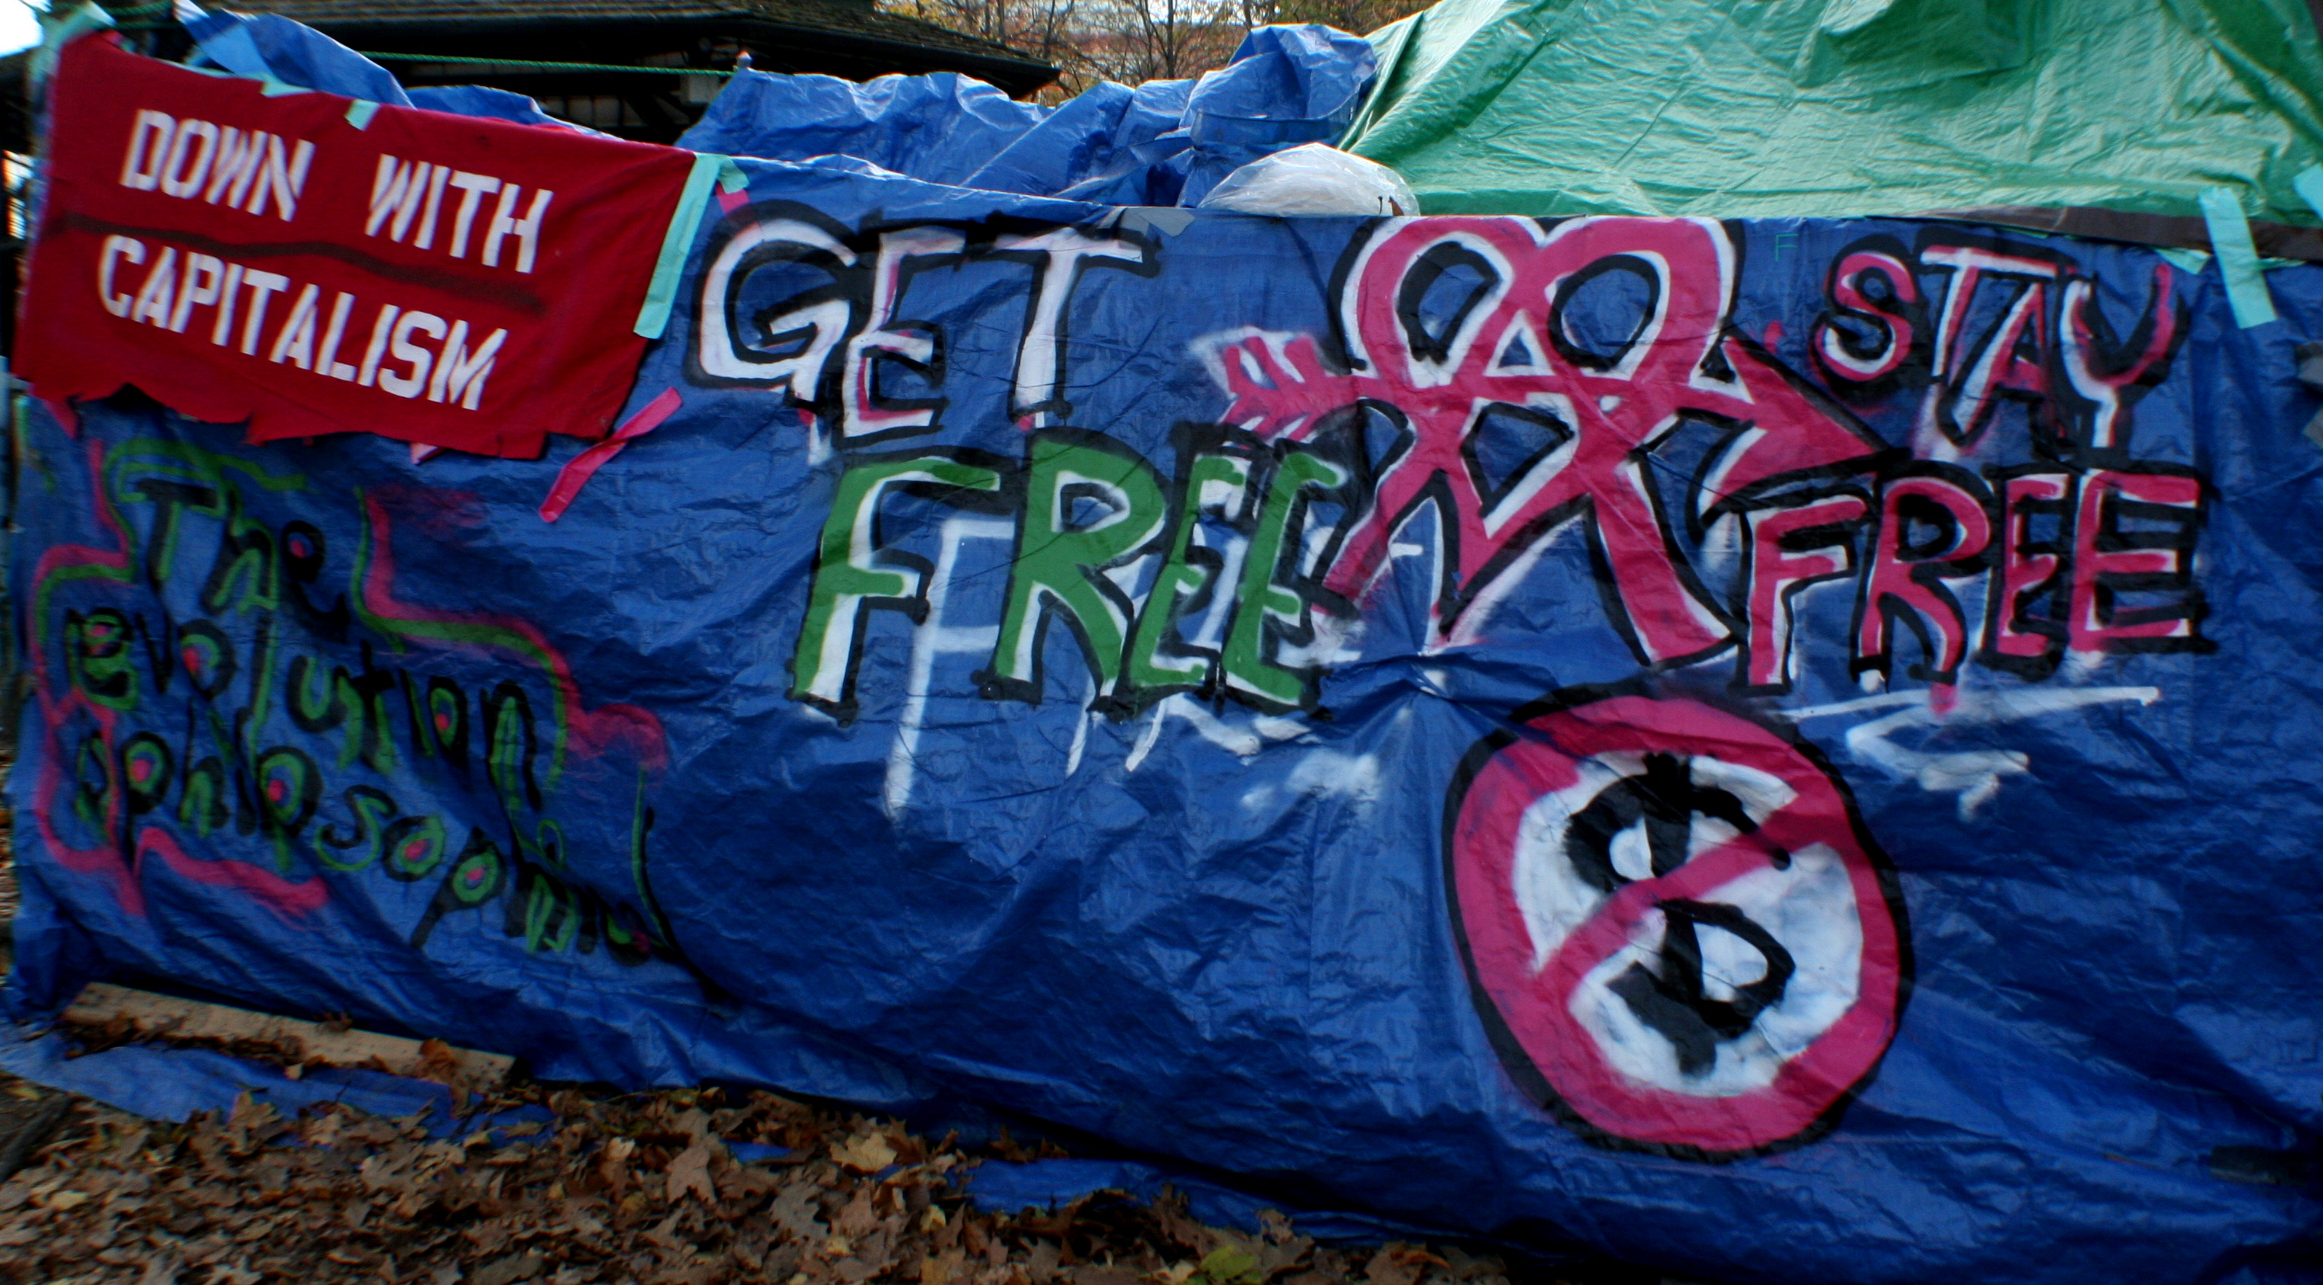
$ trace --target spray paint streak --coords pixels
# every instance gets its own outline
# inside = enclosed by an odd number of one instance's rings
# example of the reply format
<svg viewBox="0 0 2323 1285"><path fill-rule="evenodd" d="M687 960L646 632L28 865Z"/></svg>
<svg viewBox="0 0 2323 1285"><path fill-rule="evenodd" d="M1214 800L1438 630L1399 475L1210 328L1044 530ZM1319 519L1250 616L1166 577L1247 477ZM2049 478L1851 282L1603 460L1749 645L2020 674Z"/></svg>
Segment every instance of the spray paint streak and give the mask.
<svg viewBox="0 0 2323 1285"><path fill-rule="evenodd" d="M159 852L170 869L199 883L241 889L282 914L303 914L325 905L329 892L319 879L297 884L244 862L194 860L165 831L149 826L138 835L135 860L125 860L120 839L125 830L124 795L113 750L118 714L89 700L75 688L60 696L50 673L46 631L55 590L72 582L109 580L125 587L134 585L134 545L105 485L110 463L102 444L92 440L87 447L95 513L118 545L113 551L85 545L55 545L43 553L35 569L34 607L26 623L28 655L32 656L36 694L43 721L44 753L32 811L42 841L63 867L76 873L103 875L111 882L124 912L143 918L148 910L139 880L146 851ZM53 822L53 802L64 788L60 731L70 717L84 713L95 723L104 753L107 808L104 830L112 845L84 849L68 844Z"/></svg>
<svg viewBox="0 0 2323 1285"><path fill-rule="evenodd" d="M201 884L237 889L286 917L302 915L321 908L328 900L328 892L320 878L296 883L251 864L236 861L196 859L185 852L172 835L157 827L147 827L138 833L138 873L142 872L145 857L150 853L159 854L167 866L179 876Z"/></svg>
<svg viewBox="0 0 2323 1285"><path fill-rule="evenodd" d="M96 514L120 546L115 551L81 545L56 545L45 551L36 565L33 609L26 620L27 652L32 657L36 694L43 722L43 756L32 809L41 840L64 868L75 873L104 875L114 885L117 898L128 913L142 917L147 910L132 871L115 847L77 848L66 842L53 823L52 804L64 787L59 730L74 713L86 713L97 725L101 742L110 750L117 715L72 690L59 697L49 670L46 629L52 595L61 585L84 580L109 580L125 585L132 583L129 539L120 518L103 491L104 450L93 440L87 447ZM104 757L108 805L105 830L109 836L121 833L123 794L110 751Z"/></svg>
<svg viewBox="0 0 2323 1285"><path fill-rule="evenodd" d="M657 772L667 767L666 735L652 712L630 704L605 705L593 710L585 709L568 661L530 622L498 614L446 612L396 601L393 593L394 571L391 547L391 523L377 498L363 495L366 522L354 564L355 610L367 626L389 638L446 647L511 654L544 672L554 690L556 731L549 775L552 788L562 771L568 741L584 756L596 758L617 742L627 742L646 768Z"/></svg>

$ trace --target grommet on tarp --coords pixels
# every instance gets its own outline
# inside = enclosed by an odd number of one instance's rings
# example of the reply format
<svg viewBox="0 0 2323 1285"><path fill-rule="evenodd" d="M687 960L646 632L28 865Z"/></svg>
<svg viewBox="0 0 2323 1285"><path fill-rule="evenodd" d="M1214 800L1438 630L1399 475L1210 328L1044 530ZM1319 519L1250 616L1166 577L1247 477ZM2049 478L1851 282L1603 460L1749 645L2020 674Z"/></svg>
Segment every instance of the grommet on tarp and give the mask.
<svg viewBox="0 0 2323 1285"><path fill-rule="evenodd" d="M2203 191L2199 201L2237 325L2246 329L2276 321L2277 317L2261 269L2246 214L2233 190L2214 186Z"/></svg>
<svg viewBox="0 0 2323 1285"><path fill-rule="evenodd" d="M544 521L554 522L562 515L595 472L633 439L653 430L682 405L682 398L677 389L671 387L652 400L620 425L606 438L583 450L564 466L538 513Z"/></svg>
<svg viewBox="0 0 2323 1285"><path fill-rule="evenodd" d="M730 157L713 153L697 154L670 223L634 333L650 339L659 339L665 329L698 224L713 184L730 193L746 185L738 166Z"/></svg>

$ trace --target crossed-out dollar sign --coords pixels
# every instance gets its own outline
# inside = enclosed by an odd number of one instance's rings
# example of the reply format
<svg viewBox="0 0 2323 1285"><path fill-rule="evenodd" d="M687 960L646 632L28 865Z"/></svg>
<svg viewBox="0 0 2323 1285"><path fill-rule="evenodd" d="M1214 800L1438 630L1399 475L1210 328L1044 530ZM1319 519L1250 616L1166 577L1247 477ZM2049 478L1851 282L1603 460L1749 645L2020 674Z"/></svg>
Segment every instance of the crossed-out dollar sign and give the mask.
<svg viewBox="0 0 2323 1285"><path fill-rule="evenodd" d="M1697 1077L1712 1068L1717 1043L1741 1038L1764 1010L1780 1002L1797 965L1790 952L1769 932L1736 906L1677 898L1656 901L1666 920L1658 973L1634 962L1610 987L1645 1023L1672 1041L1680 1071ZM1608 895L1632 880L1615 869L1614 848L1617 837L1638 827L1643 831L1653 877L1667 876L1690 857L1696 814L1719 820L1744 835L1759 829L1741 799L1727 789L1695 782L1686 756L1657 751L1643 756L1643 772L1618 779L1573 816L1566 829L1564 852L1582 879ZM1736 987L1733 1000L1714 999L1707 994L1700 927L1719 929L1747 943L1764 960L1759 979ZM1788 853L1772 848L1770 857L1778 867L1788 866Z"/></svg>
<svg viewBox="0 0 2323 1285"><path fill-rule="evenodd" d="M1511 1075L1566 1123L1594 1141L1719 1160L1789 1146L1819 1135L1869 1079L1893 1036L1906 986L1903 905L1891 871L1861 826L1843 784L1808 746L1724 709L1630 689L1566 694L1518 713L1512 729L1484 739L1465 760L1447 801L1446 853L1457 926L1479 1011Z"/></svg>

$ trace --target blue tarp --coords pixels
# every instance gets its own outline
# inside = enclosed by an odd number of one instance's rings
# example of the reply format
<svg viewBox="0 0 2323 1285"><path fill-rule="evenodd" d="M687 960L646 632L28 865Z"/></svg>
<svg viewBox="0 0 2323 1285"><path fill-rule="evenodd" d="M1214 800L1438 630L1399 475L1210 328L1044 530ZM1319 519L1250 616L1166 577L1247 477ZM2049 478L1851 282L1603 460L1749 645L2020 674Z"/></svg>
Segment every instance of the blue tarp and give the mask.
<svg viewBox="0 0 2323 1285"><path fill-rule="evenodd" d="M738 72L679 145L707 152L800 162L824 156L849 156L910 177L960 186L1124 205L1193 205L1233 169L1272 152L1308 142L1334 142L1346 131L1374 77L1375 59L1369 43L1325 26L1264 27L1250 32L1226 67L1194 79L1148 82L1135 88L1104 81L1058 107L1013 101L992 86L955 74L885 76L861 85L831 77Z"/></svg>
<svg viewBox="0 0 2323 1285"><path fill-rule="evenodd" d="M347 1105L374 1115L415 1120L439 1138L553 1117L546 1109L532 1104L496 1113L467 1111L446 1085L354 1067L311 1067L294 1080L279 1066L203 1049L129 1045L81 1053L61 1034L0 1027L0 1070L152 1119L181 1123L201 1111L230 1116L240 1096L274 1107L287 1119L328 1102Z"/></svg>
<svg viewBox="0 0 2323 1285"><path fill-rule="evenodd" d="M1058 107L1015 101L991 85L955 73L883 76L862 84L827 76L737 71L680 144L696 151L795 161L844 156L929 182L1118 204L1191 206L1235 168L1278 150L1312 142L1333 142L1346 132L1373 80L1376 58L1368 41L1319 25L1263 27L1249 32L1225 67L1191 79L1149 82L1134 88L1104 81ZM219 11L187 23L204 59L231 72L383 103L557 125L521 95L477 86L431 87L405 91L385 69L310 28L272 14L250 17Z"/></svg>
<svg viewBox="0 0 2323 1285"><path fill-rule="evenodd" d="M254 448L133 394L20 423L11 594L34 687L12 786L25 905L7 1003L34 1018L92 977L142 980L521 1055L539 1076L640 1085L730 1080L895 1109L968 1101L1408 1223L1612 1253L1717 1280L1834 1282L2317 1279L2323 1080L2317 972L2323 689L2305 670L2323 610L2323 465L2292 349L2323 330L2323 271L2268 273L2278 321L2237 327L2215 263L1931 221L1272 220L994 194L825 164L743 161L748 190L698 229L677 314L642 366L631 410L675 392L681 409L606 464L554 524L537 511L577 443L532 462L434 456L360 434Z"/></svg>

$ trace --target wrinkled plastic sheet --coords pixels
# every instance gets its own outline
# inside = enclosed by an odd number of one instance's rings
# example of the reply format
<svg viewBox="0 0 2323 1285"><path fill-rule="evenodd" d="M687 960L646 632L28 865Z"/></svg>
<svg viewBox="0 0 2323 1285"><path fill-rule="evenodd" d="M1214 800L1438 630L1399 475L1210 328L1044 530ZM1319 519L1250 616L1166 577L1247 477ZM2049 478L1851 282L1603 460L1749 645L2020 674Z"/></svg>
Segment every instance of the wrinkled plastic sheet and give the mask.
<svg viewBox="0 0 2323 1285"><path fill-rule="evenodd" d="M695 150L779 160L847 156L905 176L958 186L1124 205L1193 205L1232 170L1272 152L1311 142L1332 142L1347 130L1373 80L1374 58L1367 42L1321 25L1261 27L1248 34L1226 66L1195 79L1147 82L1134 88L1103 81L1057 107L1013 101L989 84L953 73L880 77L861 85L832 77L739 72L679 143Z"/></svg>
<svg viewBox="0 0 2323 1285"><path fill-rule="evenodd" d="M310 1067L294 1080L278 1066L204 1049L124 1045L96 1052L81 1052L65 1035L23 1027L0 1028L0 1071L154 1120L181 1123L204 1111L225 1119L242 1099L272 1107L287 1120L325 1104L345 1105L373 1115L414 1121L425 1126L433 1137L446 1137L552 1118L545 1109L530 1105L492 1113L465 1111L444 1084L358 1068Z"/></svg>
<svg viewBox="0 0 2323 1285"><path fill-rule="evenodd" d="M217 9L184 24L197 45L188 65L213 66L231 74L349 96L370 102L497 119L593 134L591 130L549 117L532 98L506 90L474 85L404 87L389 70L306 25L272 14L243 15Z"/></svg>
<svg viewBox="0 0 2323 1285"><path fill-rule="evenodd" d="M1432 213L1637 214L1767 217L1891 214L1998 207L2085 207L2196 218L2203 189L2227 183L2252 217L2313 228L2319 215L2293 189L2298 174L2323 160L2323 48L2304 0L2175 0L2130 6L2103 0L2004 0L1973 4L1871 0L1448 0L1380 31L1381 82L1343 146L1399 170Z"/></svg>
<svg viewBox="0 0 2323 1285"><path fill-rule="evenodd" d="M1149 1164L1123 1160L1055 1158L1017 1163L986 1160L965 1172L962 1179L973 1204L987 1212L1010 1215L1058 1209L1100 1193L1114 1192L1149 1203L1172 1193L1185 1199L1187 1213L1206 1225L1258 1232L1265 1228L1264 1212L1284 1212L1287 1201L1255 1196L1237 1188ZM1424 1237L1426 1229L1388 1219L1346 1212L1305 1210L1289 1204L1298 1233L1320 1241L1369 1244ZM1511 1246L1516 1252L1541 1262L1523 1246Z"/></svg>
<svg viewBox="0 0 2323 1285"><path fill-rule="evenodd" d="M862 84L828 76L737 71L679 143L692 150L773 160L846 162L936 183L1121 205L1193 206L1235 168L1282 149L1338 139L1347 130L1374 81L1375 57L1370 43L1323 25L1268 26L1250 31L1225 66L1194 78L1125 85L1104 81L1057 106L1015 101L990 84L956 73L881 76ZM481 86L402 87L390 72L315 30L276 15L245 16L218 10L187 25L198 42L197 60L242 75L374 101L570 129L521 95Z"/></svg>
<svg viewBox="0 0 2323 1285"><path fill-rule="evenodd" d="M2291 350L2323 329L2323 275L2267 273L2279 321L2237 327L2215 265L2122 247L1910 221L1280 221L992 195L831 165L743 162L748 191L703 223L668 337L649 350L629 410L675 393L679 410L607 459L553 524L537 512L577 447L532 462L430 457L360 435L260 447L165 411L169 389L27 414L18 431L11 595L33 684L12 789L25 902L7 1005L44 1018L89 978L160 978L228 1001L518 1054L543 1078L649 1085L751 1083L897 1112L957 1100L1098 1137L1159 1167L1303 1186L1309 1205L1740 1281L2311 1279L2318 1220L2314 808L2323 469Z"/></svg>
<svg viewBox="0 0 2323 1285"><path fill-rule="evenodd" d="M1288 147L1335 140L1345 133L1373 84L1376 59L1368 41L1321 25L1262 26L1249 32L1224 67L1190 79L1146 82L1134 88L1103 81L1058 106L1016 101L989 84L956 73L881 76L863 84L828 76L737 71L679 143L690 150L777 160L848 164L949 185L1124 205L1194 205L1239 166ZM575 130L522 95L482 86L402 87L386 69L311 28L275 15L246 16L218 10L187 24L199 44L195 60L236 74L378 102Z"/></svg>

